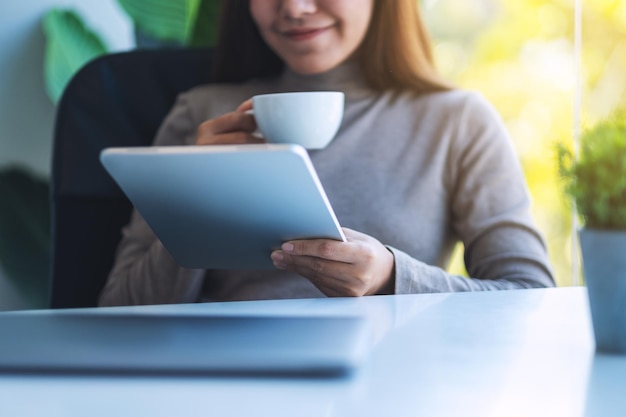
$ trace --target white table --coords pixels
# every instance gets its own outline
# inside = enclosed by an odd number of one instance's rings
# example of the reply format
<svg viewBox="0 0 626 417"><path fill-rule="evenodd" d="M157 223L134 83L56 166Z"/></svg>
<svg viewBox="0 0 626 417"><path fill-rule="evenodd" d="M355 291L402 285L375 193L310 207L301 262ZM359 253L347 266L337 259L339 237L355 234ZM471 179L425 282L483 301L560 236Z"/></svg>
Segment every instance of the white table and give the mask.
<svg viewBox="0 0 626 417"><path fill-rule="evenodd" d="M587 417L626 416L626 357L595 354L585 288L561 288L557 289L472 293L383 296L347 299L288 300L101 309L103 313L128 312L186 314L192 311L210 314L365 315L375 330L376 341L369 359L364 367L351 376L338 378L191 377L35 376L0 375L0 416L108 416L175 416L427 416L500 417L529 416L582 416ZM37 314L55 314L52 310Z"/></svg>

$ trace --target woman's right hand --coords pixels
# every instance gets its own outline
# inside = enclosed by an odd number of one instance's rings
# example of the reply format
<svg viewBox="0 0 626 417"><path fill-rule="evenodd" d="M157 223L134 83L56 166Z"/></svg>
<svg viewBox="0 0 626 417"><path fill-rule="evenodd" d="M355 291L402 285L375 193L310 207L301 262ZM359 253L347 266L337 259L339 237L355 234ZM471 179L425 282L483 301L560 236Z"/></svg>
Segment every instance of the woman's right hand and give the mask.
<svg viewBox="0 0 626 417"><path fill-rule="evenodd" d="M247 112L253 108L251 99L241 104L235 111L216 118L205 121L198 128L196 145L252 144L261 143L265 143L264 139L253 134L256 131L257 127L254 117Z"/></svg>

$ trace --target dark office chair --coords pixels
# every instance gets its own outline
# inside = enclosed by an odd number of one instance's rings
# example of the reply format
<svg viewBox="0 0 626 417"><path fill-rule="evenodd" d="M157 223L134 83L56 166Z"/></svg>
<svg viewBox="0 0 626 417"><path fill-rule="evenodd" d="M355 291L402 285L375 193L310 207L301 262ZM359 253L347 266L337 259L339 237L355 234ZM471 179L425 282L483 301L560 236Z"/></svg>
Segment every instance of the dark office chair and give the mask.
<svg viewBox="0 0 626 417"><path fill-rule="evenodd" d="M55 308L94 307L113 262L116 247L121 237L120 230L129 220L131 204L99 163L99 153L104 148L114 146L146 146L151 144L158 128L180 92L211 80L211 51L206 49L187 49L183 50L140 50L103 56L86 65L72 80L64 93L58 108L54 135L51 186L52 260L50 307Z"/></svg>

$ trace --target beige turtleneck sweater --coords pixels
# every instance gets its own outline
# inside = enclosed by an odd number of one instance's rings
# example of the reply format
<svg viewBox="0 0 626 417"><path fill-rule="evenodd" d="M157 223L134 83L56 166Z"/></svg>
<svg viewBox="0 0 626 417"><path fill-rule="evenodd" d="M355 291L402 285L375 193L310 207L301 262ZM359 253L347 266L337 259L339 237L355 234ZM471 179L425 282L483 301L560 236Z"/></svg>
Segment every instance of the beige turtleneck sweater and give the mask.
<svg viewBox="0 0 626 417"><path fill-rule="evenodd" d="M158 133L155 145L195 144L197 127L204 121L234 110L241 103L255 94L290 91L334 90L346 93L344 120L338 134L327 148L309 153L341 225L373 236L388 247L395 256L395 293L408 293L489 290L554 286L544 242L531 217L529 196L521 169L502 121L492 107L477 93L459 90L417 96L407 93L397 96L368 89L355 66L349 63L323 74L304 76L288 71L276 79L252 82L241 85L205 85L182 94ZM116 260L100 299L100 305L124 305L262 299L323 297L322 293L305 278L280 270L189 270L178 266L139 215L135 212L129 225L124 229ZM471 278L452 275L444 271L457 241L464 243L466 268Z"/></svg>

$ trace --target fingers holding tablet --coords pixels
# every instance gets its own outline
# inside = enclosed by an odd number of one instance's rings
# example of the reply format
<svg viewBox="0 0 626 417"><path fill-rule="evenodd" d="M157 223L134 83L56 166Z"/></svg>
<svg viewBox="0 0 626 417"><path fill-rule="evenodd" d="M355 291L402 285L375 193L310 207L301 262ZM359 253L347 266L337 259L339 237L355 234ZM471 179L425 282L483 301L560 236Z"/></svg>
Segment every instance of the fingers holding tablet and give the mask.
<svg viewBox="0 0 626 417"><path fill-rule="evenodd" d="M357 296L387 293L392 293L395 279L394 263L394 256L382 243L370 236L347 228L343 228L347 241L343 242L327 239L296 240L283 243L281 249L273 252L271 257L275 267L295 272L307 278L327 296Z"/></svg>

